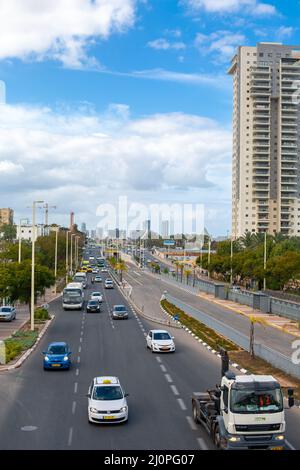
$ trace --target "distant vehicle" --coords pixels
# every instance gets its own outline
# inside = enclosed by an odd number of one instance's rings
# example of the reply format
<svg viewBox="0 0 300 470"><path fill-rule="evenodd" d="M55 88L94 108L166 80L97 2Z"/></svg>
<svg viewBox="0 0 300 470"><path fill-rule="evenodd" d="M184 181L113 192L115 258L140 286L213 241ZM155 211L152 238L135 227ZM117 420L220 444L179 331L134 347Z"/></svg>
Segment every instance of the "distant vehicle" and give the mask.
<svg viewBox="0 0 300 470"><path fill-rule="evenodd" d="M93 256L89 256L89 261L94 260L95 260L95 257Z"/></svg>
<svg viewBox="0 0 300 470"><path fill-rule="evenodd" d="M107 273L108 271L108 269L104 267L101 269L102 274L103 273Z"/></svg>
<svg viewBox="0 0 300 470"><path fill-rule="evenodd" d="M233 285L232 288L233 292L240 292L241 290L240 286Z"/></svg>
<svg viewBox="0 0 300 470"><path fill-rule="evenodd" d="M105 282L105 289L113 289L114 287L113 281L110 279L106 279Z"/></svg>
<svg viewBox="0 0 300 470"><path fill-rule="evenodd" d="M80 309L80 311L83 307L84 301L84 293L82 283L78 283L72 282L74 283L69 283L63 291L62 302L63 309L67 310L67 309L71 310Z"/></svg>
<svg viewBox="0 0 300 470"><path fill-rule="evenodd" d="M128 319L128 312L125 306L123 305L114 305L112 311L113 320L114 319Z"/></svg>
<svg viewBox="0 0 300 470"><path fill-rule="evenodd" d="M94 278L95 282L102 282L102 280L101 276L100 277L99 275L95 276L95 280Z"/></svg>
<svg viewBox="0 0 300 470"><path fill-rule="evenodd" d="M99 272L99 270L96 266L94 269L93 267L92 274L98 274Z"/></svg>
<svg viewBox="0 0 300 470"><path fill-rule="evenodd" d="M73 282L81 282L84 289L87 287L87 277L86 273L82 272L77 272L73 278Z"/></svg>
<svg viewBox="0 0 300 470"><path fill-rule="evenodd" d="M88 266L87 267L87 272L88 272L92 273L93 269L94 268L90 265Z"/></svg>
<svg viewBox="0 0 300 470"><path fill-rule="evenodd" d="M90 385L87 396L88 398L88 419L90 423L118 423L128 421L128 406L126 398L128 394L124 392L117 377L108 376L104 377L95 377Z"/></svg>
<svg viewBox="0 0 300 470"><path fill-rule="evenodd" d="M100 306L99 301L95 299L96 300L92 299L94 300L89 300L87 304L86 311L89 313L96 312L100 312Z"/></svg>
<svg viewBox="0 0 300 470"><path fill-rule="evenodd" d="M89 300L97 300L100 304L103 300L103 297L101 293L102 292L100 292L96 291L98 292L93 292L91 295L91 299Z"/></svg>
<svg viewBox="0 0 300 470"><path fill-rule="evenodd" d="M16 311L15 307L11 306L4 306L0 307L0 321L4 321L11 322L11 321L16 319Z"/></svg>
<svg viewBox="0 0 300 470"><path fill-rule="evenodd" d="M44 369L70 369L71 363L71 352L69 347L67 343L63 342L54 342L50 343L46 351L43 352L44 356L43 365Z"/></svg>
<svg viewBox="0 0 300 470"><path fill-rule="evenodd" d="M170 335L169 331L163 330L150 330L146 338L147 348L150 348L152 352L174 352L175 350L174 337Z"/></svg>

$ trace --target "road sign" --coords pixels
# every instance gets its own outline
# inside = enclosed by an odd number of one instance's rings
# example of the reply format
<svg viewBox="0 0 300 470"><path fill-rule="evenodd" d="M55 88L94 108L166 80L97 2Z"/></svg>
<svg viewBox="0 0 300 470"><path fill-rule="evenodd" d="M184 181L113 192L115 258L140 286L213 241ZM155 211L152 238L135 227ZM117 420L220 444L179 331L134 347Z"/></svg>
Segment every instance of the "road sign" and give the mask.
<svg viewBox="0 0 300 470"><path fill-rule="evenodd" d="M173 246L175 245L175 241L173 240L164 240L163 245L166 246Z"/></svg>

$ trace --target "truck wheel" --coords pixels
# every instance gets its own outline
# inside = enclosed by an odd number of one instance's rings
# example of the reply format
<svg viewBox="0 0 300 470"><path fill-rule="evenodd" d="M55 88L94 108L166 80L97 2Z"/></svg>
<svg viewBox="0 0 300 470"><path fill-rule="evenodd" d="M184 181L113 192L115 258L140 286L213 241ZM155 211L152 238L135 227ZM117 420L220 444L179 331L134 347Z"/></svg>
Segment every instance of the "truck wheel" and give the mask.
<svg viewBox="0 0 300 470"><path fill-rule="evenodd" d="M193 402L192 407L192 413L194 422L198 424L200 423L200 421L198 417L197 408L195 404Z"/></svg>
<svg viewBox="0 0 300 470"><path fill-rule="evenodd" d="M217 424L214 429L213 435L213 439L214 443L218 450L219 448L220 450L220 434L219 427Z"/></svg>

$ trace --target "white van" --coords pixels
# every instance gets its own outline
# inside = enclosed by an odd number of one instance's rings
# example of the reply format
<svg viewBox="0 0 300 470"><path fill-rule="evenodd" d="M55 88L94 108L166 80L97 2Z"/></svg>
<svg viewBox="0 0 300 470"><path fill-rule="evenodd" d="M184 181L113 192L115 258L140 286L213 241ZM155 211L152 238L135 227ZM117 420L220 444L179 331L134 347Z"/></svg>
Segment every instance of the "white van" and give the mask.
<svg viewBox="0 0 300 470"><path fill-rule="evenodd" d="M77 272L73 278L73 282L78 282L82 283L83 288L86 288L87 286L87 276L85 272Z"/></svg>

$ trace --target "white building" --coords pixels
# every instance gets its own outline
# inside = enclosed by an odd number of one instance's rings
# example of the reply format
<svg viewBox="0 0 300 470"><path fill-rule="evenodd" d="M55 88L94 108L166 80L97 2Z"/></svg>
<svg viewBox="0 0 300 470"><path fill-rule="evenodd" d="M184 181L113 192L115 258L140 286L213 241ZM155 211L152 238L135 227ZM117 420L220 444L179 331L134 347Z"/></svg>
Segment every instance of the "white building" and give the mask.
<svg viewBox="0 0 300 470"><path fill-rule="evenodd" d="M19 239L21 234L21 239L31 241L32 239L33 230L33 226L29 224L25 225L20 225L22 226L16 225L17 234L15 238ZM44 235L44 231L45 227L43 224L39 224L37 225L36 226L36 238Z"/></svg>
<svg viewBox="0 0 300 470"><path fill-rule="evenodd" d="M299 159L300 153L299 130L300 117L299 112L300 47L284 46L279 43L258 43L256 47L239 47L228 72L233 77L233 170L232 193L232 233L235 238L241 236L246 232L281 232L287 235L300 235L300 189L299 178L300 174Z"/></svg>

